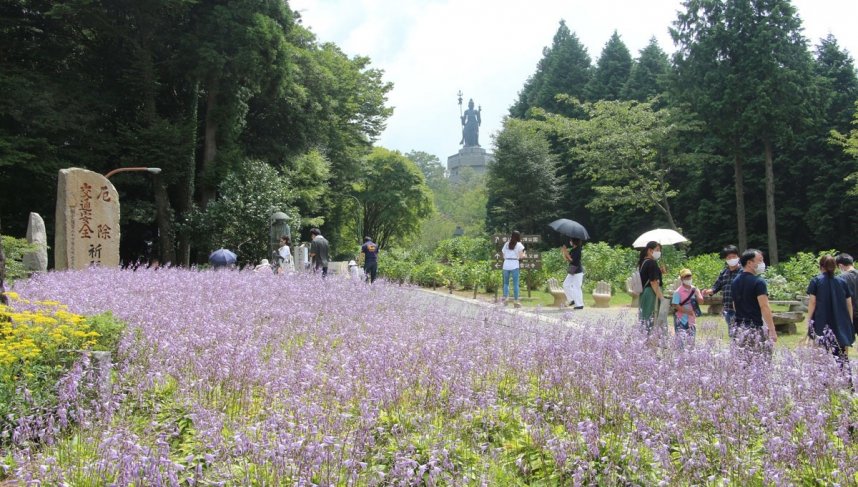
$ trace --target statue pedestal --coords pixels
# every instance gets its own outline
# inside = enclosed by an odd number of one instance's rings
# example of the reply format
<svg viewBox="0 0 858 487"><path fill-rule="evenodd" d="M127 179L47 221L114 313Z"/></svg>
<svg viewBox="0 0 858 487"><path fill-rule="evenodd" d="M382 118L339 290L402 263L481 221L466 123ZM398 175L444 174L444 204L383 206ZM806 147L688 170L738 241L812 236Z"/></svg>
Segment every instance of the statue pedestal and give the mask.
<svg viewBox="0 0 858 487"><path fill-rule="evenodd" d="M478 146L470 146L461 148L458 153L448 157L447 162L447 167L449 175L449 179L453 182L458 182L460 179L461 171L466 167L470 168L476 173L481 175L485 173L489 164L494 161L494 157L484 149Z"/></svg>

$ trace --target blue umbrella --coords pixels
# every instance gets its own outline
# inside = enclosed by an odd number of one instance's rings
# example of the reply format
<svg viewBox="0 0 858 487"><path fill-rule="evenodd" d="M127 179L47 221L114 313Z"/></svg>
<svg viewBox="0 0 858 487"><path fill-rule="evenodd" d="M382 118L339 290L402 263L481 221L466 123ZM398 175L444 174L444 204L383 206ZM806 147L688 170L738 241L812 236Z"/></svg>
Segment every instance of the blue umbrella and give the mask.
<svg viewBox="0 0 858 487"><path fill-rule="evenodd" d="M216 267L232 265L237 262L237 255L231 251L223 248L222 248L211 253L209 257L209 262L211 265Z"/></svg>

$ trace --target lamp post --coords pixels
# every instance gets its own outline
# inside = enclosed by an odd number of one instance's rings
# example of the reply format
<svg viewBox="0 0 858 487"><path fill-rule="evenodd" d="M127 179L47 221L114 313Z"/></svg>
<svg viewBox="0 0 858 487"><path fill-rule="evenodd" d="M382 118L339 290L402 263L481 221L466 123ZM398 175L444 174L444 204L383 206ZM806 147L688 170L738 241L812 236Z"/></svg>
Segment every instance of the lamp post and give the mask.
<svg viewBox="0 0 858 487"><path fill-rule="evenodd" d="M157 174L161 173L161 168L155 167L127 167L123 168L118 168L111 171L105 174L105 178L109 178L114 175L123 172L148 172L152 174Z"/></svg>

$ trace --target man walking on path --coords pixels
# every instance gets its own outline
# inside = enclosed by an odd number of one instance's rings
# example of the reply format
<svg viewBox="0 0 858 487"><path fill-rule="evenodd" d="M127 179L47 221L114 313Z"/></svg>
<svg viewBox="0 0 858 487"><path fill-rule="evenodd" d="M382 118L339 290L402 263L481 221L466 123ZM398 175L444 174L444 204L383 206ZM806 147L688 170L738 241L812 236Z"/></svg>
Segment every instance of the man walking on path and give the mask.
<svg viewBox="0 0 858 487"><path fill-rule="evenodd" d="M310 247L309 254L314 273L319 269L321 269L322 277L326 277L328 272L329 252L329 246L328 242L321 234L320 230L317 228L313 228L310 232L312 239Z"/></svg>
<svg viewBox="0 0 858 487"><path fill-rule="evenodd" d="M768 339L773 343L777 341L777 337L767 292L767 284L759 275L766 271L763 253L755 249L747 249L740 258L740 263L743 269L732 282L732 290L735 313L735 329L731 336L743 348L766 348L771 349Z"/></svg>
<svg viewBox="0 0 858 487"><path fill-rule="evenodd" d="M364 239L364 243L361 248L361 252L363 260L365 274L367 282L372 283L375 281L377 275L378 263L378 245L372 241L371 237L367 236Z"/></svg>

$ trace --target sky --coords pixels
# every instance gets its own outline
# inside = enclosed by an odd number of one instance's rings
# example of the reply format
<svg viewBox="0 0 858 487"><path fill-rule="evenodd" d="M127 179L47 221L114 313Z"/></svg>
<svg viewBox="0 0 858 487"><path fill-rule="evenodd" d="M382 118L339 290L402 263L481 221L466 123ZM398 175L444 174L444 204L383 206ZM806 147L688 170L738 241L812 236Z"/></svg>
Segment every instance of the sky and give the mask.
<svg viewBox="0 0 858 487"><path fill-rule="evenodd" d="M437 155L443 163L460 149L461 130L457 92L462 91L466 110L469 98L482 107L481 146L492 151L491 135L497 132L528 77L534 73L544 47L549 46L562 18L585 46L594 64L612 33L616 30L635 58L653 36L667 53L675 51L668 29L681 7L681 0L530 0L525 2L510 0L289 0L290 7L300 13L303 24L316 34L319 41L336 43L350 56L370 56L373 67L385 70L384 80L395 84L387 99L394 113L376 144L405 153L415 149ZM813 46L830 33L855 57L858 52L858 31L853 24L858 17L858 0L792 0L804 24L804 34Z"/></svg>

